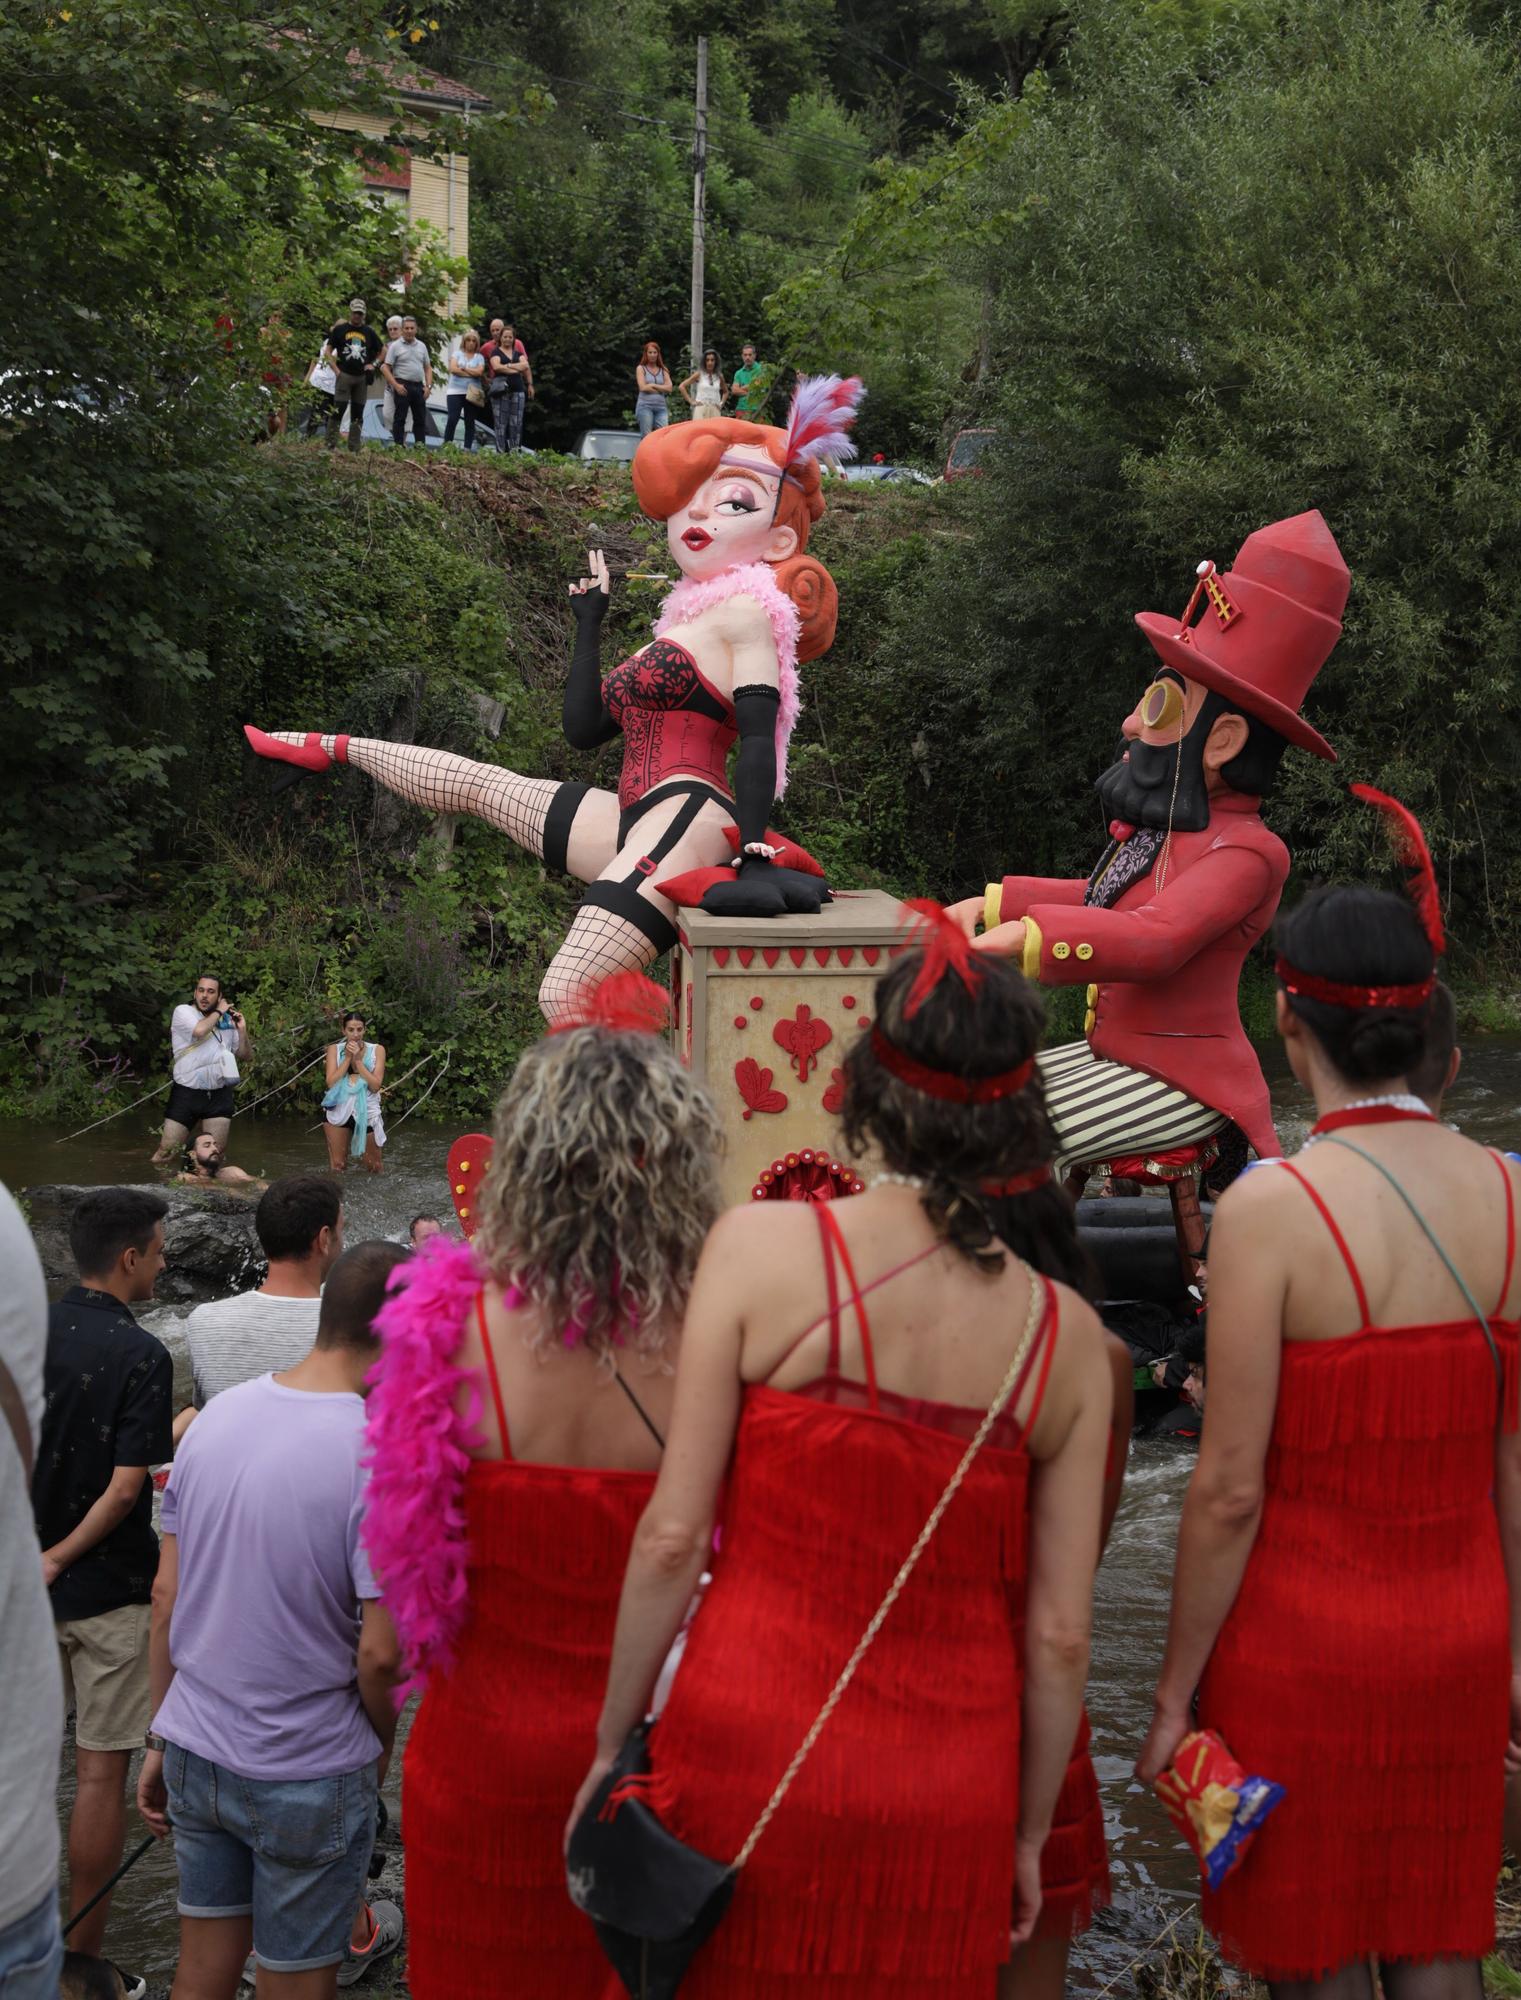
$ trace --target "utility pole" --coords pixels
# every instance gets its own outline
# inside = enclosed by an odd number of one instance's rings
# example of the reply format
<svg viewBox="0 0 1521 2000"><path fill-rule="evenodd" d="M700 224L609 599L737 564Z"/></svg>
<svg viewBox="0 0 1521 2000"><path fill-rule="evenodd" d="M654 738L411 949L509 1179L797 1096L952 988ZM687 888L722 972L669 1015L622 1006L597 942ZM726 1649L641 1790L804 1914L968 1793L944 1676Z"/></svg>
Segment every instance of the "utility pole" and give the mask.
<svg viewBox="0 0 1521 2000"><path fill-rule="evenodd" d="M692 159L694 175L690 333L692 367L701 368L704 340L705 237L704 230L705 177L707 148L707 75L708 41L706 36L698 36L697 51L694 146Z"/></svg>

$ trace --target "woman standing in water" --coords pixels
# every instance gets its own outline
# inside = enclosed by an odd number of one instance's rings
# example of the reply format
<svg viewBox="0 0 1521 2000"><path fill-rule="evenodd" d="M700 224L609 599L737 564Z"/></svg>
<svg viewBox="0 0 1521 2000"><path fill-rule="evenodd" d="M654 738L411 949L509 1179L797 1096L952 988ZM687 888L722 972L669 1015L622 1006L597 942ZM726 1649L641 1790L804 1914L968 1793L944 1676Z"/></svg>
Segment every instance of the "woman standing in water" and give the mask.
<svg viewBox="0 0 1521 2000"><path fill-rule="evenodd" d="M365 1017L352 1011L343 1018L343 1040L328 1047L326 1059L326 1093L323 1100L325 1118L324 1131L330 1170L341 1174L354 1159L361 1160L369 1172L377 1174L383 1170L382 1153L386 1140L380 1095L385 1073L386 1055L385 1045L368 1041Z"/></svg>
<svg viewBox="0 0 1521 2000"><path fill-rule="evenodd" d="M876 988L875 1027L846 1056L844 1122L850 1145L871 1141L886 1169L865 1196L835 1204L757 1204L727 1213L707 1241L685 1325L669 1447L630 1557L594 1762L575 1804L579 1815L642 1715L710 1551L722 1491L722 1547L650 1750L649 1802L672 1833L718 1859L735 1857L988 1414L997 1413L926 1551L744 1869L731 1907L682 1986L697 2000L991 2000L997 1965L1033 1928L1040 1905L1040 1857L1080 1720L1110 1401L1109 1368L1092 1308L1003 1248L987 1215L1015 1179L1031 1187L1029 1223L1048 1268L1078 1262L1071 1207L1047 1179L1053 1140L1033 1062L1043 1018L1039 998L1010 964L975 964L960 932L937 914L925 949L906 952Z"/></svg>
<svg viewBox="0 0 1521 2000"><path fill-rule="evenodd" d="M1521 1442L1518 1438L1516 1180L1513 1166L1441 1125L1407 1084L1421 1053L1441 934L1429 871L1420 897L1427 928L1407 900L1363 887L1318 890L1279 925L1277 1022L1294 1073L1313 1092L1318 1120L1298 1160L1252 1170L1218 1204L1210 1253L1209 1417L1182 1519L1169 1644L1139 1775L1154 1779L1198 1714L1246 1768L1284 1785L1285 1799L1236 1873L1203 1906L1226 1954L1266 1980L1276 2000L1370 2000L1376 1959L1386 2000L1481 2000L1480 1958L1492 1947L1507 1740L1521 1738L1521 1628L1507 1611L1507 1575L1521 1578Z"/></svg>
<svg viewBox="0 0 1521 2000"><path fill-rule="evenodd" d="M706 1093L655 1032L667 999L641 976L624 974L595 996L592 1023L552 1035L523 1056L496 1110L494 1156L474 1203L475 1248L436 1237L413 1257L378 1322L384 1348L369 1409L371 1475L366 1538L412 1673L428 1679L403 1762L411 1990L416 2000L498 2000L499 1994L597 1996L609 1978L590 1926L566 1899L560 1844L566 1801L580 1777L606 1674L618 1592L635 1524L650 1495L672 1398L671 1362L698 1253L716 1210L717 1117Z"/></svg>

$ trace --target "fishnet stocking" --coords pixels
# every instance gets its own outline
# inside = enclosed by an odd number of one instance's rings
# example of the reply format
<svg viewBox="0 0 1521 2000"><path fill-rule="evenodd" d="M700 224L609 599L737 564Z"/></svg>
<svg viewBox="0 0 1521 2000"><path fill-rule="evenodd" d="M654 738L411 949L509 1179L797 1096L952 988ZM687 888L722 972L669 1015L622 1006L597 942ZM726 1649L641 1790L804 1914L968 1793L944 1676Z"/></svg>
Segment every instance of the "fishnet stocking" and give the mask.
<svg viewBox="0 0 1521 2000"><path fill-rule="evenodd" d="M409 802L432 812L473 816L508 834L517 844L542 859L544 821L558 784L554 780L526 777L502 768L431 748L351 736L347 751L348 763ZM305 740L302 732L270 732L277 740L299 744ZM332 757L337 737L327 733L320 737L321 748Z"/></svg>
<svg viewBox="0 0 1521 2000"><path fill-rule="evenodd" d="M1318 1980L1268 1982L1269 2000L1373 2000L1374 1990L1370 1968L1366 1962L1358 1962L1343 1967L1338 1971Z"/></svg>
<svg viewBox="0 0 1521 2000"><path fill-rule="evenodd" d="M1447 1958L1425 1963L1387 1962L1379 1968L1384 2000L1483 2000L1484 1990L1480 1967L1476 1960ZM1371 1970L1366 1963L1356 1963L1318 1981L1269 1981L1270 2000L1370 2000L1374 1992Z"/></svg>
<svg viewBox="0 0 1521 2000"><path fill-rule="evenodd" d="M539 1005L552 1026L573 1015L578 996L616 971L646 969L659 955L657 948L638 927L604 908L583 906L577 912L568 935L547 970L539 990Z"/></svg>
<svg viewBox="0 0 1521 2000"><path fill-rule="evenodd" d="M1484 1988L1479 1962L1471 1959L1442 1959L1427 1963L1386 1963L1382 1968L1382 1978L1386 2000L1483 2000Z"/></svg>

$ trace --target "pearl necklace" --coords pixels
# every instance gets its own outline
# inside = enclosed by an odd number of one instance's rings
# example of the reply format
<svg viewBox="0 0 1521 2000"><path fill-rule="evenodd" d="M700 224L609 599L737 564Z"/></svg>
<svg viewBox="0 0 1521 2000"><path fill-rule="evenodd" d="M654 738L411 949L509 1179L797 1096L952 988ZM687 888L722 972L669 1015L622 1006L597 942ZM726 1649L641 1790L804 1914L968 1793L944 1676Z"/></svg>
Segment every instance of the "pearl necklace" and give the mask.
<svg viewBox="0 0 1521 2000"><path fill-rule="evenodd" d="M1434 1123L1438 1122L1425 1101L1410 1092L1371 1096L1336 1107L1328 1116L1337 1116L1348 1112L1385 1107ZM1326 1136L1313 1130L1306 1139L1302 1150L1307 1150Z"/></svg>
<svg viewBox="0 0 1521 2000"><path fill-rule="evenodd" d="M919 1194L924 1191L926 1184L922 1178L897 1172L880 1172L873 1175L869 1184L872 1189L887 1185L903 1186Z"/></svg>

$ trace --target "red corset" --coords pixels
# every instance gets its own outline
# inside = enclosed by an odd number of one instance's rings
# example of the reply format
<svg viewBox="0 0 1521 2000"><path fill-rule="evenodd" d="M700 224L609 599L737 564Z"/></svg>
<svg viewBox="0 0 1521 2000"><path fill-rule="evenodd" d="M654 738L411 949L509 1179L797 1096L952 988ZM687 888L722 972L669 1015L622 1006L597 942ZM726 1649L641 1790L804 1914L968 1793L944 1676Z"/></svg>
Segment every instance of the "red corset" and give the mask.
<svg viewBox="0 0 1521 2000"><path fill-rule="evenodd" d="M676 775L693 775L727 791L727 756L738 735L732 706L704 679L691 655L682 646L666 639L657 639L639 653L621 663L601 683L604 706L623 731L625 747L618 792L620 808L626 810L657 785Z"/></svg>

